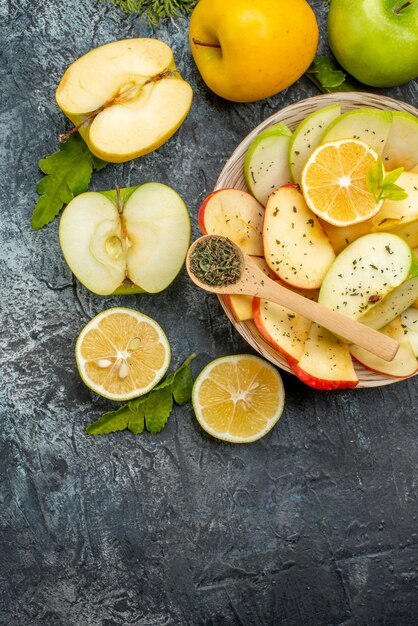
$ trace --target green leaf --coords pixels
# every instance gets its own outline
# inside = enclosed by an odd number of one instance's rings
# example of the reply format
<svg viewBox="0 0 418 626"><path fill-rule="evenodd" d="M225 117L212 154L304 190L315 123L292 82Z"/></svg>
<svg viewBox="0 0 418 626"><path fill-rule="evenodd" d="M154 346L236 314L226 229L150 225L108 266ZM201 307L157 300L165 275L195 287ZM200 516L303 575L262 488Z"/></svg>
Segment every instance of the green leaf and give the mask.
<svg viewBox="0 0 418 626"><path fill-rule="evenodd" d="M141 434L145 427L150 433L155 434L161 431L165 426L173 408L173 397L177 404L184 404L191 399L193 384L193 378L190 368L190 362L197 356L194 352L182 363L178 369L170 374L150 391L142 396L132 400L115 411L107 412L85 429L85 433L93 435L110 433L128 428L134 434Z"/></svg>
<svg viewBox="0 0 418 626"><path fill-rule="evenodd" d="M317 55L305 74L323 93L329 93L341 91L354 91L358 89L351 85L346 80L346 76L344 73L332 59L324 55Z"/></svg>
<svg viewBox="0 0 418 626"><path fill-rule="evenodd" d="M129 13L139 13L146 18L150 26L156 26L160 20L170 17L178 17L182 13L190 13L199 0L110 0L110 4L116 5L122 10Z"/></svg>
<svg viewBox="0 0 418 626"><path fill-rule="evenodd" d="M376 161L375 167L368 171L366 178L366 183L369 190L374 196L377 203L384 199L398 201L406 199L408 195L403 188L402 188L394 183L402 173L404 168L398 168L385 175L382 161L380 157Z"/></svg>
<svg viewBox="0 0 418 626"><path fill-rule="evenodd" d="M128 405L124 405L116 410L105 413L97 420L85 428L86 434L92 435L96 435L112 433L117 431L124 430L128 425L131 416L131 412Z"/></svg>
<svg viewBox="0 0 418 626"><path fill-rule="evenodd" d="M147 430L152 434L156 434L164 428L173 408L173 398L171 389L168 386L155 391L151 391L145 405L145 421Z"/></svg>
<svg viewBox="0 0 418 626"><path fill-rule="evenodd" d="M393 185L402 173L403 173L404 169L403 167L400 167L388 173L384 178L383 184L382 186L383 188L389 186Z"/></svg>
<svg viewBox="0 0 418 626"><path fill-rule="evenodd" d="M32 217L32 227L37 230L54 220L64 205L69 203L75 196L87 190L89 185L93 169L102 169L107 163L92 155L87 146L80 135L76 133L69 138L66 142L60 145L60 150L39 161L39 167L45 175L38 184L36 189L40 196L35 206Z"/></svg>

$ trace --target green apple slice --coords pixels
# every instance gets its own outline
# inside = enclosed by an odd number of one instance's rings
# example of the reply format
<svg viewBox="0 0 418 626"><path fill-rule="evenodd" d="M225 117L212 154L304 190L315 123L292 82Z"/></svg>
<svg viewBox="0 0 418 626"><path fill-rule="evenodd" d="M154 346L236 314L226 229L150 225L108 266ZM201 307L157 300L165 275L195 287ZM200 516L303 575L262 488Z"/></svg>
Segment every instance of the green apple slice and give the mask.
<svg viewBox="0 0 418 626"><path fill-rule="evenodd" d="M252 142L246 154L244 165L244 174L247 187L257 200L265 207L269 195L277 188L292 181L289 168L288 159L289 142L292 135L291 131L284 124L278 123L268 128L259 134Z"/></svg>
<svg viewBox="0 0 418 626"><path fill-rule="evenodd" d="M408 338L415 356L418 357L418 310L415 308L409 308L402 313L400 317L401 325L404 331L404 333Z"/></svg>
<svg viewBox="0 0 418 626"><path fill-rule="evenodd" d="M163 290L173 281L183 265L190 239L190 222L186 206L176 192L165 185L157 183L149 183L142 186L120 190L119 196L116 191L83 193L73 199L67 206L62 215L59 228L59 239L64 257L72 271L81 283L93 292L100 295L137 293L143 291L155 293Z"/></svg>
<svg viewBox="0 0 418 626"><path fill-rule="evenodd" d="M400 238L390 233L372 233L357 239L341 252L329 269L323 281L320 291L318 301L325 306L333 310L339 311L352 318L357 319L364 315L392 291L405 281L418 275L418 262L410 247Z"/></svg>
<svg viewBox="0 0 418 626"><path fill-rule="evenodd" d="M388 324L400 314L411 306L418 299L418 278L414 277L404 282L392 291L358 320L362 323L377 330L381 329Z"/></svg>
<svg viewBox="0 0 418 626"><path fill-rule="evenodd" d="M341 108L339 104L334 104L316 111L309 115L299 124L290 140L288 157L291 174L294 182L300 184L302 171L310 155L319 144L326 128L336 119L341 115Z"/></svg>
<svg viewBox="0 0 418 626"><path fill-rule="evenodd" d="M392 125L382 155L382 160L387 171L402 167L408 172L418 165L418 118L410 113L394 111Z"/></svg>
<svg viewBox="0 0 418 626"><path fill-rule="evenodd" d="M357 109L344 113L328 126L323 135L321 140L321 144L342 139L357 139L363 141L373 148L381 156L389 134L392 122L392 112L369 108Z"/></svg>

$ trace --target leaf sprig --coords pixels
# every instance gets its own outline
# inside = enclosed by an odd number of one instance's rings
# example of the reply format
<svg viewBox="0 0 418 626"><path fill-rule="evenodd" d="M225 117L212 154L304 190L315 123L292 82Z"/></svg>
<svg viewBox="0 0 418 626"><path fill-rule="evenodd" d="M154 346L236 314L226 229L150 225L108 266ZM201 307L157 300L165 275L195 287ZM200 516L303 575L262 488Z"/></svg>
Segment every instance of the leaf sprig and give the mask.
<svg viewBox="0 0 418 626"><path fill-rule="evenodd" d="M39 161L39 167L45 175L38 184L36 189L40 196L36 203L32 218L32 227L37 230L52 222L61 210L64 204L68 204L75 196L87 190L89 185L93 170L100 170L108 164L92 154L79 134L72 135L65 143L60 145L60 150Z"/></svg>
<svg viewBox="0 0 418 626"><path fill-rule="evenodd" d="M122 10L128 13L138 13L145 18L150 26L156 26L161 19L172 17L178 17L183 13L190 13L196 5L198 0L109 0L111 5L116 5ZM104 2L107 0L101 0Z"/></svg>
<svg viewBox="0 0 418 626"><path fill-rule="evenodd" d="M369 190L374 196L376 203L378 203L383 200L388 200L399 201L408 198L408 195L403 188L395 184L404 169L403 167L398 168L385 175L382 161L379 156L374 167L368 172L366 180L367 186Z"/></svg>
<svg viewBox="0 0 418 626"><path fill-rule="evenodd" d="M345 91L355 91L357 89L346 81L346 76L344 72L340 70L336 63L330 58L324 55L317 55L311 65L305 73L305 76L311 80L323 93L329 93Z"/></svg>
<svg viewBox="0 0 418 626"><path fill-rule="evenodd" d="M164 428L171 413L174 401L180 406L190 401L193 384L193 378L189 363L195 358L196 354L192 353L181 365L178 369L169 375L148 393L125 404L117 410L104 413L101 417L86 428L85 432L90 435L106 434L127 429L134 434L141 434L145 428L152 434L156 434Z"/></svg>

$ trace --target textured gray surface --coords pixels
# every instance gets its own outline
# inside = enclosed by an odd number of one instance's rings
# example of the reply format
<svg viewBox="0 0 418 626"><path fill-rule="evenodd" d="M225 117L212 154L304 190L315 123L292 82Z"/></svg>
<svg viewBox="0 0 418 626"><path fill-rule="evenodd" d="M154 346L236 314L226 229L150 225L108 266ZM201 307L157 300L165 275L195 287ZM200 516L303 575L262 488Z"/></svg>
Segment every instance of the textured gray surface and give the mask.
<svg viewBox="0 0 418 626"><path fill-rule="evenodd" d="M190 405L176 409L166 429L159 436L120 434L99 438L86 437L82 428L110 404L92 394L79 379L72 354L77 333L93 315L113 305L133 306L154 317L164 326L173 348L173 367L192 351L198 351L194 372L214 357L249 350L230 325L214 297L198 293L183 273L163 295L99 298L74 281L60 253L56 223L36 233L31 230L30 217L36 199L37 161L57 147L57 134L69 126L53 101L56 85L68 64L89 49L115 39L153 33L136 19L93 0L43 1L4 0L0 6L2 29L0 186L2 198L0 259L3 284L2 302L1 473L0 623L9 626L79 626L270 625L303 626L381 624L399 626L416 624L418 611L417 576L417 512L418 424L416 410L418 378L380 389L319 393L284 375L288 403L280 423L265 439L248 446L231 446L207 437L196 423ZM235 105L220 100L206 90L192 62L187 43L187 19L164 24L154 33L173 47L180 72L195 87L192 111L175 137L150 156L94 174L91 189L107 189L155 180L172 185L185 199L192 217L194 237L198 235L196 216L201 200L211 191L225 159L252 128L278 108L318 92L305 78L272 99L250 105ZM384 92L416 105L417 83ZM324 33L326 6L322 0L312 2Z"/></svg>

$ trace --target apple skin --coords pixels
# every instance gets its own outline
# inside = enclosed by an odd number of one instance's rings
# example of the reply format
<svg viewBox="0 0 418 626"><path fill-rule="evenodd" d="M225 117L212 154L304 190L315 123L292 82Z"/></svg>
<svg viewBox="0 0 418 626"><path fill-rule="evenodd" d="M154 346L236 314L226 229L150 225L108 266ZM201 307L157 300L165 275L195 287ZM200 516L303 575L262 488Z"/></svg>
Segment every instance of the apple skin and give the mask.
<svg viewBox="0 0 418 626"><path fill-rule="evenodd" d="M418 76L418 3L414 1L397 13L395 9L403 5L403 0L332 0L328 17L328 36L331 49L341 66L362 83L375 87L393 87L407 82Z"/></svg>
<svg viewBox="0 0 418 626"><path fill-rule="evenodd" d="M296 376L304 383L312 388L324 391L328 391L340 389L353 388L358 385L358 381L352 380L343 381L341 380L327 380L318 378L302 369L295 360L287 359L289 365Z"/></svg>
<svg viewBox="0 0 418 626"><path fill-rule="evenodd" d="M225 99L237 102L252 102L272 96L296 81L306 71L313 59L318 45L318 28L315 15L306 0L279 1L272 0L200 0L193 12L190 23L189 39L193 57L205 83L215 93ZM196 41L206 43L200 46Z"/></svg>

